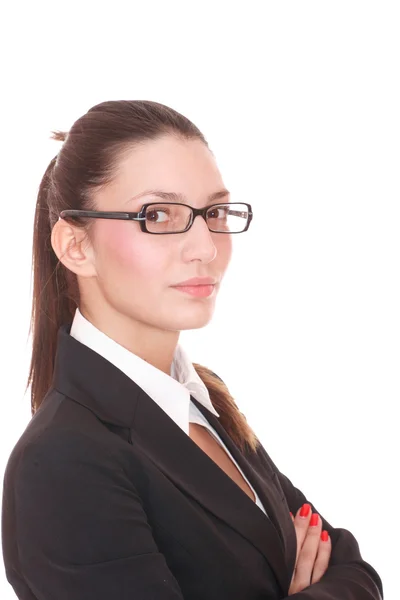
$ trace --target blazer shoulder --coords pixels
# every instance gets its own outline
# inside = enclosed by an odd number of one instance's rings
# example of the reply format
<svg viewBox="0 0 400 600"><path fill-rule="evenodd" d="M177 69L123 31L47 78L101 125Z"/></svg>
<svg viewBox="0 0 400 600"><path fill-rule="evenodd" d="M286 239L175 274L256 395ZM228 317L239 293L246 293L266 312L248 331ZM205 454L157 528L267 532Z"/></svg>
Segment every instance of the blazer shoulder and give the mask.
<svg viewBox="0 0 400 600"><path fill-rule="evenodd" d="M96 430L93 426L94 419L85 415L90 412L76 404L77 408L75 418L75 423L69 418L62 415L66 397L56 390L52 389L48 394L39 408L29 421L12 448L7 463L7 470L15 470L22 459L33 452L53 452L55 448L60 449L60 441L71 447L69 440L73 441L79 448L91 445L89 436L85 436L85 427L89 433L96 434ZM89 418L91 426L86 422ZM101 434L96 436L101 438Z"/></svg>
<svg viewBox="0 0 400 600"><path fill-rule="evenodd" d="M14 448L9 458L5 471L3 485L5 494L12 489L16 490L26 480L34 481L36 476L40 471L40 476L45 479L50 487L55 473L60 477L64 476L68 479L68 474L76 470L83 473L89 469L93 471L100 469L111 471L124 471L125 467L121 454L118 450L118 445L115 446L107 442L107 438L103 438L71 428L48 427L35 437L24 443L22 437Z"/></svg>

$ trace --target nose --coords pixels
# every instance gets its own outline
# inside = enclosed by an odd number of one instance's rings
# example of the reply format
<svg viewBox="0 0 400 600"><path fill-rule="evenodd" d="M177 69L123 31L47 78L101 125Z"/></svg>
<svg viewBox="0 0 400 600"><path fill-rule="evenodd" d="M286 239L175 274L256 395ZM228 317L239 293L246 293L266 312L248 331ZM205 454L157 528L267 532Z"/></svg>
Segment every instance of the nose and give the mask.
<svg viewBox="0 0 400 600"><path fill-rule="evenodd" d="M184 235L186 236L185 242L185 252L187 260L199 260L206 263L211 262L215 257L217 253L217 249L213 239L213 235L219 235L211 233L205 220L201 215L197 215L194 220L191 227Z"/></svg>

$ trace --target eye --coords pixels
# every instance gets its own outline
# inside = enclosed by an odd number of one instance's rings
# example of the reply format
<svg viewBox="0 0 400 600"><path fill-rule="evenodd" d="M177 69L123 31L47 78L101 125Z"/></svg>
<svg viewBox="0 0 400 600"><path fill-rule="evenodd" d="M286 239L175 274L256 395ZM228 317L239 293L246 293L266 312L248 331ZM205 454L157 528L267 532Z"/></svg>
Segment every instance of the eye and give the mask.
<svg viewBox="0 0 400 600"><path fill-rule="evenodd" d="M151 208L146 211L146 220L147 220L154 223L154 222L161 223L159 222L164 222L167 220L170 213L168 209L164 208ZM160 218L156 215L164 215L164 220L162 217Z"/></svg>
<svg viewBox="0 0 400 600"><path fill-rule="evenodd" d="M212 208L207 212L208 217L213 219L217 218L222 219L226 217L228 213L229 209L229 207L225 206L221 206L213 208Z"/></svg>

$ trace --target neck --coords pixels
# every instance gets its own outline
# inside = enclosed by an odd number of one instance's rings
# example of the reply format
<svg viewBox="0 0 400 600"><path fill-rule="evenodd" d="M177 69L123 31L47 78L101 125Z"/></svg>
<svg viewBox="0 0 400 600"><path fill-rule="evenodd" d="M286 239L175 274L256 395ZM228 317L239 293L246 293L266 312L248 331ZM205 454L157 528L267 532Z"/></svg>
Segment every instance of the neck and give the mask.
<svg viewBox="0 0 400 600"><path fill-rule="evenodd" d="M163 330L144 322L139 321L117 312L110 308L94 308L84 305L79 308L82 315L103 333L134 354L170 376L173 358L179 339L180 331Z"/></svg>

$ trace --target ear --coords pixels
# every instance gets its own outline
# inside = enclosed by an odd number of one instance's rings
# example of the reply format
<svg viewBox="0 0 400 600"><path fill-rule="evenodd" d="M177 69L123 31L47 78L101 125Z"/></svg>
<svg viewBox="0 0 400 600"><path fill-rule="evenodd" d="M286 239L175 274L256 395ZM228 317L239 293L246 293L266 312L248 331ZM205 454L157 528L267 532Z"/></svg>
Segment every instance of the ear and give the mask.
<svg viewBox="0 0 400 600"><path fill-rule="evenodd" d="M82 277L92 277L96 276L96 271L94 261L94 252L89 238L85 229L75 226L63 219L59 219L53 227L51 235L51 245L60 262L71 271Z"/></svg>

